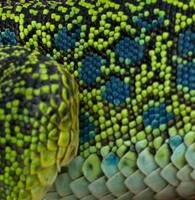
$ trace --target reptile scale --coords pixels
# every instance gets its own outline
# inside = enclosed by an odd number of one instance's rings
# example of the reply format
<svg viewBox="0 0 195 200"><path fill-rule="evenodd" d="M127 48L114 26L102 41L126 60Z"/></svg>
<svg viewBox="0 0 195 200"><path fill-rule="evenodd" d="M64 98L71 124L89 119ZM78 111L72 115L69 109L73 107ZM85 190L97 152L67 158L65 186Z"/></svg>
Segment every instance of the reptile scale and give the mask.
<svg viewBox="0 0 195 200"><path fill-rule="evenodd" d="M0 200L130 200L170 200L195 199L195 0L60 0L29 0L8 1L0 0Z"/></svg>

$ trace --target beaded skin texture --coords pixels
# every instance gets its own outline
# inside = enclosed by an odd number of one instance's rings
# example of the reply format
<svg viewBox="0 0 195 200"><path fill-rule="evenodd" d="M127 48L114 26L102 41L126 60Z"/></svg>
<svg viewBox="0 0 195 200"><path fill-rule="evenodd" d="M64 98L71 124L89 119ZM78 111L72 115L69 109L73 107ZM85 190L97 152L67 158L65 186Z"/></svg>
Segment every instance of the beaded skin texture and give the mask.
<svg viewBox="0 0 195 200"><path fill-rule="evenodd" d="M13 85L14 81L18 76L21 80L23 89L29 97L29 86L36 93L36 87L48 86L52 87L53 81L35 86L31 80L35 78L28 68L36 72L37 68L32 66L41 66L42 61L33 57L44 55L44 68L57 74L58 70L51 63L62 66L74 76L79 86L80 107L79 118L80 127L79 150L75 159L57 175L56 168L49 171L38 171L39 187L31 184L30 191L37 195L36 200L42 197L42 192L39 188L45 187L44 183L52 184L56 176L55 182L49 189L43 200L91 200L95 199L108 200L140 200L195 199L195 193L195 29L195 0L104 0L28 1L22 0L5 2L1 0L0 9L0 43L2 47L0 54L7 84L1 81L0 96L1 127L0 144L2 150L0 154L0 199L6 200L19 199L30 199L26 177L31 176L31 171L23 170L19 155L11 155L20 150L29 149L30 154L35 147L28 146L28 138L34 141L33 135L26 139L28 128L24 126L24 132L16 127L9 127L9 115L5 118L3 113L10 113L10 108L16 103L12 91L21 86ZM26 65L28 76L22 76L25 58L22 54L32 54L26 48L36 50L32 57L28 56ZM43 151L43 159L49 166L53 162L58 162L54 156ZM13 150L12 141L8 142L12 132L19 134L12 139L17 141L16 151ZM37 93L37 100L34 105L38 111L42 93ZM30 116L23 105L21 115L25 123L26 116ZM21 181L15 180L11 173L17 174ZM40 137L46 142L50 140L40 133ZM63 85L59 83L59 90L63 90ZM36 162L37 156L33 156L32 161ZM40 130L42 126L38 124L36 130ZM63 142L67 144L67 138L62 138ZM50 181L44 180L45 177L51 177ZM6 62L11 63L7 70ZM71 108L65 106L67 112ZM46 96L55 94L49 92ZM46 113L45 117L52 117ZM11 76L14 72L18 75ZM14 45L22 45L22 48ZM42 91L48 92L46 88ZM11 104L9 97L13 100ZM71 89L66 85L67 90Z"/></svg>
<svg viewBox="0 0 195 200"><path fill-rule="evenodd" d="M0 199L21 200L38 200L43 198L49 186L53 184L61 167L66 165L77 153L79 138L79 117L78 113L79 109L78 96L79 96L77 84L73 78L62 66L52 59L43 55L37 51L32 51L21 46L10 46L4 45L0 47L0 144L1 151L0 156Z"/></svg>

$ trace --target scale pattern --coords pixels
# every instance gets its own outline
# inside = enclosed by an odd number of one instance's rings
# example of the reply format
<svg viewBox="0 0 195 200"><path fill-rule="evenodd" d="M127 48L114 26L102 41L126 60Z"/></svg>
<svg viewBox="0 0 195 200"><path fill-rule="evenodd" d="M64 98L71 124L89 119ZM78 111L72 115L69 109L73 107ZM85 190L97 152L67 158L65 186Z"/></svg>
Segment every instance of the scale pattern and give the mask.
<svg viewBox="0 0 195 200"><path fill-rule="evenodd" d="M59 199L63 200L78 199L86 200L101 199L105 200L118 199L193 199L195 195L195 177L194 172L195 136L195 0L189 0L97 0L35 1L37 0L25 2L24 0L17 3L12 1L0 5L0 42L4 45L13 45L17 43L32 49L38 49L43 55L47 55L63 65L69 72L73 74L79 85L80 99L80 142L78 155L58 176L55 183L44 199L49 200Z"/></svg>
<svg viewBox="0 0 195 200"><path fill-rule="evenodd" d="M46 192L46 189L53 184L61 167L69 163L72 157L76 155L78 146L78 91L77 86L70 74L63 69L59 64L47 57L42 55L37 51L32 51L26 48L19 46L6 46L0 48L0 145L1 150L0 161L0 200L16 199L23 200L37 200L42 198Z"/></svg>

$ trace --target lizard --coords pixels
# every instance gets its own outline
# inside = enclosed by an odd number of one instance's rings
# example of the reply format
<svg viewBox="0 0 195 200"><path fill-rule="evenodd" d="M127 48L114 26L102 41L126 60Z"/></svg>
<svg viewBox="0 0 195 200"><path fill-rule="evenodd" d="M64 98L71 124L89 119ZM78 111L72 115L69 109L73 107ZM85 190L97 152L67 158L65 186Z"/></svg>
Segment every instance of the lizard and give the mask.
<svg viewBox="0 0 195 200"><path fill-rule="evenodd" d="M56 0L29 0L31 1L18 0L16 1L1 1L0 8L0 36L2 65L7 62L16 52L17 59L11 61L17 69L25 58L19 55L32 50L34 55L43 55L47 61L43 63L47 70L52 67L52 61L57 67L54 71L62 76L72 74L78 85L79 96L75 89L74 98L78 105L76 93L80 100L79 117L79 145L76 157L70 162L63 161L68 164L56 175L51 178L47 187L43 184L39 186L45 191L34 190L34 185L41 183L36 179L29 188L24 184L21 191L18 181L13 183L19 186L15 189L2 177L10 177L9 168L4 167L0 173L1 189L0 195L1 199L10 200L15 199L74 200L78 199L87 200L99 199L104 200L116 199L121 200L160 199L195 199L195 170L195 77L195 0L68 0L64 1ZM8 154L2 151L0 160L2 164ZM60 162L55 158L50 160L45 151L46 162ZM44 173L40 172L40 176L51 177L48 171ZM25 183L29 174L21 174ZM0 101L0 108L5 111L7 110ZM34 61L29 56L27 64ZM75 151L72 156L70 154L68 161L75 156ZM65 144L67 138L62 138ZM72 122L77 123L76 117ZM76 85L72 79L71 84ZM13 79L8 76L8 81ZM62 68L67 72L61 72ZM23 72L19 71L18 76ZM67 90L71 89L67 85ZM76 138L72 143L76 142Z"/></svg>

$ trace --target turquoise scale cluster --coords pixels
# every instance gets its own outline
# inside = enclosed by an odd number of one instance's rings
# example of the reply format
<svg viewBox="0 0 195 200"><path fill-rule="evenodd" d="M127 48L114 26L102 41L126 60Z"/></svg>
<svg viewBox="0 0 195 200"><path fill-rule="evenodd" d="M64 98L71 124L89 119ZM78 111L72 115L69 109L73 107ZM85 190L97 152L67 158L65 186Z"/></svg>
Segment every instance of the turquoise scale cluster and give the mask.
<svg viewBox="0 0 195 200"><path fill-rule="evenodd" d="M165 143L160 146L155 155L150 152L148 148L140 151L138 157L137 157L135 152L127 152L124 156L120 157L113 153L109 153L105 155L102 150L103 159L101 162L96 154L90 155L85 161L82 156L77 156L71 163L66 170L59 175L55 183L46 196L46 199L80 199L95 200L97 199L110 200L145 199L143 198L160 200L163 199L193 199L194 189L194 162L192 156L194 152L194 147L193 143L190 139L194 133L190 132L182 139L178 135L171 137L169 143Z"/></svg>
<svg viewBox="0 0 195 200"><path fill-rule="evenodd" d="M169 139L169 144L173 152L180 144L182 144L183 141L181 136L177 135L172 137Z"/></svg>

